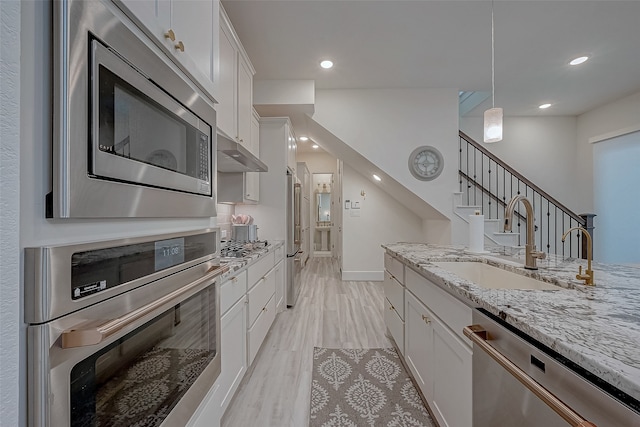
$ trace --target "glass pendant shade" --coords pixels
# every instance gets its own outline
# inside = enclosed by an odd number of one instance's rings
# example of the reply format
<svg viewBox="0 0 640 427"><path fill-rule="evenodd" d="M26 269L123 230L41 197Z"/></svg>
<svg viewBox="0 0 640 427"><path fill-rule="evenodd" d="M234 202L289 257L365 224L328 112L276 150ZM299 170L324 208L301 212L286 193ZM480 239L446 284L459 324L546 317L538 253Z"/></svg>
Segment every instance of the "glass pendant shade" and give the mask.
<svg viewBox="0 0 640 427"><path fill-rule="evenodd" d="M484 143L490 143L497 142L502 140L503 128L503 108L492 108L484 111Z"/></svg>

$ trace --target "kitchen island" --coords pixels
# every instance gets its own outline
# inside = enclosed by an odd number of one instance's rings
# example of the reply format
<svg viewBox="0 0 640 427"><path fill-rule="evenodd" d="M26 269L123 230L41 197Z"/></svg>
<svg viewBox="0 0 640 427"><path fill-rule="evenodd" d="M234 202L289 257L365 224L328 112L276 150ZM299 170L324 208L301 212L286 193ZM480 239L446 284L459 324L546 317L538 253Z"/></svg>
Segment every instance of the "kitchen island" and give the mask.
<svg viewBox="0 0 640 427"><path fill-rule="evenodd" d="M524 270L524 254L514 253L503 247L489 248L488 254L474 254L466 252L463 246L444 246L413 243L395 243L383 245L387 253L471 307L481 307L504 320L508 324L550 348L636 400L640 400L640 268L593 263L596 287L586 286L574 278L580 265L586 266L586 261L551 255L538 262L539 270ZM485 263L556 285L558 290L487 289L432 264L438 261L472 261Z"/></svg>

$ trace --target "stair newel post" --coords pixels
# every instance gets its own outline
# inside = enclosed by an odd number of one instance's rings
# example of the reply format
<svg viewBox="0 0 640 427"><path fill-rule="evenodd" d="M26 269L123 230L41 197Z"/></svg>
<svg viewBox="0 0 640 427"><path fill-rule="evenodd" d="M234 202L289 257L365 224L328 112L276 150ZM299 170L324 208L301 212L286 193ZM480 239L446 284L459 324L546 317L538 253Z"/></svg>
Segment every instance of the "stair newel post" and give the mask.
<svg viewBox="0 0 640 427"><path fill-rule="evenodd" d="M584 221L584 227L591 237L592 243L593 246L594 232L594 228L595 228L593 224L594 218L597 214L589 213L585 213L579 215ZM586 260L587 256L587 243L586 236L582 233L581 250L581 258Z"/></svg>

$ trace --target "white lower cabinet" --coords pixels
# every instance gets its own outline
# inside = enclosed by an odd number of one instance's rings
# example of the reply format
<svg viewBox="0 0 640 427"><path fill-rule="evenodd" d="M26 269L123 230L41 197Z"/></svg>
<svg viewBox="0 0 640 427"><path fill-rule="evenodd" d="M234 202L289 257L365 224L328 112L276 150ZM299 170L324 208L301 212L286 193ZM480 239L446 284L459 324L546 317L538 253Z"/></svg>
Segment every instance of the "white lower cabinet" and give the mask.
<svg viewBox="0 0 640 427"><path fill-rule="evenodd" d="M389 299L385 298L385 304L384 317L385 323L391 334L401 354L403 355L405 354L404 343L404 333L405 327L404 323L394 305L392 305ZM404 308L402 311L404 312Z"/></svg>
<svg viewBox="0 0 640 427"><path fill-rule="evenodd" d="M228 407L246 373L257 354L276 317L276 289L282 286L284 247L279 247L274 251L264 255L246 269L232 275L220 285L220 311L222 315L220 322L221 373L213 386L187 425L191 427L219 427L221 418Z"/></svg>
<svg viewBox="0 0 640 427"><path fill-rule="evenodd" d="M222 357L221 361L222 369L218 382L222 390L220 398L220 414L223 414L236 391L247 369L247 327L246 323L247 303L246 297L243 297L226 313L221 317L221 353Z"/></svg>
<svg viewBox="0 0 640 427"><path fill-rule="evenodd" d="M463 343L443 324L436 317L433 323L433 389L431 403L431 407L440 426L461 427L472 425L472 349Z"/></svg>
<svg viewBox="0 0 640 427"><path fill-rule="evenodd" d="M405 359L414 376L415 380L429 402L432 396L432 380L433 376L431 358L431 344L433 341L433 329L429 322L428 311L424 305L419 301L409 292L405 292Z"/></svg>
<svg viewBox="0 0 640 427"><path fill-rule="evenodd" d="M275 297L273 294L272 296L262 309L254 323L248 331L248 347L249 365L252 364L272 324L275 319L276 311Z"/></svg>
<svg viewBox="0 0 640 427"><path fill-rule="evenodd" d="M279 312L285 309L284 300L284 288L285 290L284 281L285 280L284 273L285 275L284 268L285 264L284 260L280 260L275 268L275 276L276 288L275 293L276 311ZM277 255L276 253L276 257L278 260Z"/></svg>
<svg viewBox="0 0 640 427"><path fill-rule="evenodd" d="M405 290L405 359L436 418L440 426L459 427L470 427L472 423L472 350L429 309L410 292Z"/></svg>

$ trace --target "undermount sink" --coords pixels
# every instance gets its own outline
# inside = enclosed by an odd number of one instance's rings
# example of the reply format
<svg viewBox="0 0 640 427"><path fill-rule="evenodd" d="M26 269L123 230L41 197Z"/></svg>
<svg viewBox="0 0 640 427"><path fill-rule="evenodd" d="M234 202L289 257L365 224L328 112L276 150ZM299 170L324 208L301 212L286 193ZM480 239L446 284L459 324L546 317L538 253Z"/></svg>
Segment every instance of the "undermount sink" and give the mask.
<svg viewBox="0 0 640 427"><path fill-rule="evenodd" d="M560 290L558 286L496 267L491 265L480 262L432 262L432 264L454 274L459 277L467 280L485 288L494 289L540 290Z"/></svg>

